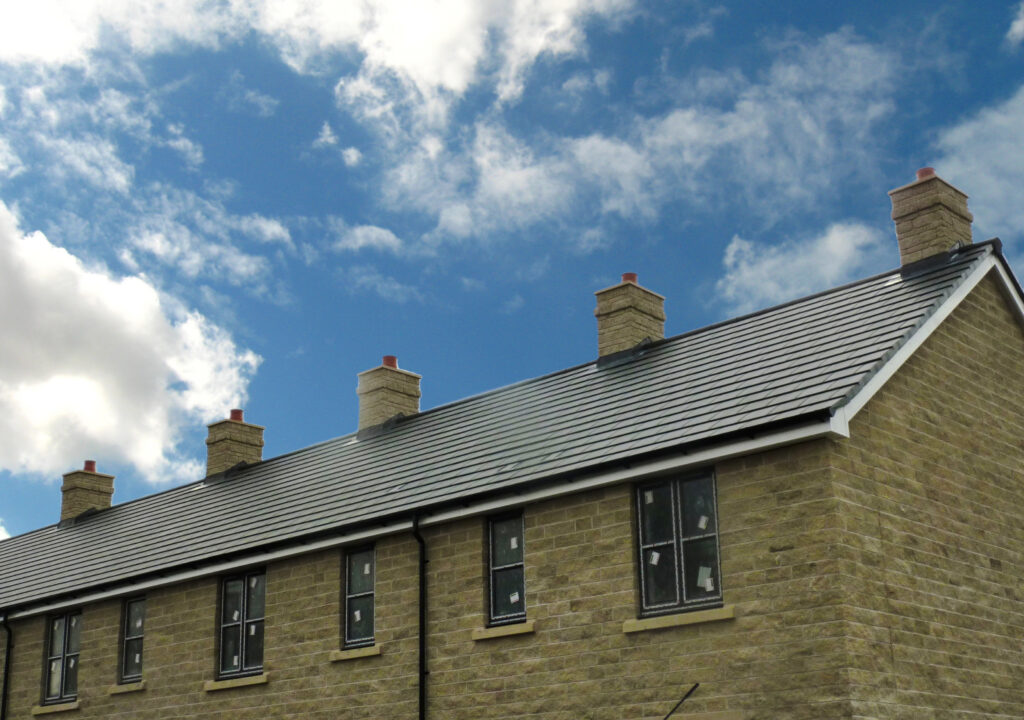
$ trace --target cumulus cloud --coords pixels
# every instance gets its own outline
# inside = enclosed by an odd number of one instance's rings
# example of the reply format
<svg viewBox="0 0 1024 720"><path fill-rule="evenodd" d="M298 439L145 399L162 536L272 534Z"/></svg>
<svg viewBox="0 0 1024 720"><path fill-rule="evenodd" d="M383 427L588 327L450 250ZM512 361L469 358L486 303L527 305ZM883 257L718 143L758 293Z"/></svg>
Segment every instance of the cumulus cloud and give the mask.
<svg viewBox="0 0 1024 720"><path fill-rule="evenodd" d="M349 292L368 292L376 295L382 299L399 304L404 304L411 301L424 302L424 297L420 290L414 286L402 282L391 276L385 275L371 265L352 266L343 275Z"/></svg>
<svg viewBox="0 0 1024 720"><path fill-rule="evenodd" d="M1009 99L984 109L941 133L937 142L941 154L934 163L939 174L952 183L971 190L971 208L975 218L975 233L985 236L997 235L1006 240L1019 241L1024 235L1024 205L1021 201L1021 189L1024 185L1024 85Z"/></svg>
<svg viewBox="0 0 1024 720"><path fill-rule="evenodd" d="M339 140L326 120L322 126L319 135L313 142L313 146L317 148L336 146Z"/></svg>
<svg viewBox="0 0 1024 720"><path fill-rule="evenodd" d="M101 267L90 267L65 250L51 244L42 233L22 233L11 211L0 202L0 321L5 329L4 351L0 356L0 469L55 477L87 456L130 465L151 482L160 483L201 477L201 463L178 448L178 439L186 426L215 419L244 400L247 387L261 360L255 353L237 347L228 332L163 295L143 277L118 277Z"/></svg>
<svg viewBox="0 0 1024 720"><path fill-rule="evenodd" d="M10 537L9 533L6 529L3 524L3 520L4 519L0 518L0 540L6 539Z"/></svg>
<svg viewBox="0 0 1024 720"><path fill-rule="evenodd" d="M391 231L385 228L367 225L341 229L341 236L334 244L334 248L338 250L357 251L367 248L395 253L399 253L403 248L402 241Z"/></svg>
<svg viewBox="0 0 1024 720"><path fill-rule="evenodd" d="M724 273L716 284L716 293L734 312L745 313L838 285L869 273L883 269L894 251L894 246L883 233L874 228L859 223L838 223L830 226L819 236L803 241L789 241L774 245L757 243L735 236L726 248L723 259Z"/></svg>
<svg viewBox="0 0 1024 720"><path fill-rule="evenodd" d="M349 167L354 167L360 164L362 157L362 152L358 149L354 147L347 147L342 151L342 155L345 165Z"/></svg>
<svg viewBox="0 0 1024 720"><path fill-rule="evenodd" d="M1024 2L1022 2L1018 8L1016 16L1012 22L1006 36L1006 41L1013 45L1017 45L1024 41Z"/></svg>

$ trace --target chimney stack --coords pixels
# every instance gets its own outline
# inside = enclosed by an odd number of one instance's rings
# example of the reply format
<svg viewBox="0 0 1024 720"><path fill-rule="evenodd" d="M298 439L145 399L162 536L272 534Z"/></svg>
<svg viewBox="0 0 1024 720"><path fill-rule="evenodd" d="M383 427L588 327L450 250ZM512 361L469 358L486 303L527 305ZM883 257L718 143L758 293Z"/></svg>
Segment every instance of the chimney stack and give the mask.
<svg viewBox="0 0 1024 720"><path fill-rule="evenodd" d="M83 469L63 474L61 514L60 519L62 521L76 517L89 510L99 510L111 507L114 476L96 472L96 464L94 460L85 460Z"/></svg>
<svg viewBox="0 0 1024 720"><path fill-rule="evenodd" d="M927 167L917 171L916 181L889 192L892 202L892 218L895 224L902 266L972 243L971 225L973 218L967 207L967 195L937 176L933 168Z"/></svg>
<svg viewBox="0 0 1024 720"><path fill-rule="evenodd" d="M208 436L206 443L208 447L207 476L223 472L240 463L252 464L261 462L262 455L264 427L244 422L243 409L231 409L229 418L208 425Z"/></svg>
<svg viewBox="0 0 1024 720"><path fill-rule="evenodd" d="M413 415L419 413L420 384L421 376L398 368L396 356L384 355L380 366L358 374L357 393L359 397L359 430L377 425L399 415Z"/></svg>
<svg viewBox="0 0 1024 720"><path fill-rule="evenodd" d="M664 338L664 297L640 286L637 273L623 273L620 284L596 292L597 302L595 313L598 325L599 358L631 348L646 339L659 340Z"/></svg>

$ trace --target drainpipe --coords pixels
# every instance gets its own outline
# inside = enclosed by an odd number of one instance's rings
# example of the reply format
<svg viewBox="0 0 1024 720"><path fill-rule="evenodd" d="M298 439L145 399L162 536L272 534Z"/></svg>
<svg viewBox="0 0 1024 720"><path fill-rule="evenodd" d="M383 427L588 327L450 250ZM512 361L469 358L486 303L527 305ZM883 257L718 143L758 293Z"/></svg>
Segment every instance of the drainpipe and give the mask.
<svg viewBox="0 0 1024 720"><path fill-rule="evenodd" d="M419 697L418 701L419 713L419 720L426 720L427 714L427 681L429 673L427 666L427 602L426 569L428 561L426 544L419 530L419 515L413 517L413 535L419 546L419 688Z"/></svg>
<svg viewBox="0 0 1024 720"><path fill-rule="evenodd" d="M8 716L7 713L7 704L8 700L10 671L12 662L13 640L13 631L9 624L9 619L7 611L0 614L0 623L6 632L6 637L2 686L0 689L0 720L6 720Z"/></svg>

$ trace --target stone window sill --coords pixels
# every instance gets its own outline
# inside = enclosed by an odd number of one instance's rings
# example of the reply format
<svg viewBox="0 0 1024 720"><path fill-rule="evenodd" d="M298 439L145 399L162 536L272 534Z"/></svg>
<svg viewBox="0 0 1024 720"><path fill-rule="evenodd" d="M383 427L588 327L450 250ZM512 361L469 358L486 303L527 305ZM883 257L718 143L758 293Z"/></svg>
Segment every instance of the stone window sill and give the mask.
<svg viewBox="0 0 1024 720"><path fill-rule="evenodd" d="M532 619L521 623L482 628L477 628L472 630L472 640L477 641L486 640L494 638L534 633L535 629L535 623Z"/></svg>
<svg viewBox="0 0 1024 720"><path fill-rule="evenodd" d="M361 658L381 655L382 650L380 645L374 645L370 646L343 650L333 650L330 654L330 662L339 662Z"/></svg>
<svg viewBox="0 0 1024 720"><path fill-rule="evenodd" d="M111 695L123 694L141 691L145 689L145 680L136 682L113 685L108 690L108 694Z"/></svg>
<svg viewBox="0 0 1024 720"><path fill-rule="evenodd" d="M735 605L726 605L718 608L638 619L632 619L624 621L622 629L624 633L631 633L673 627L732 619L735 618Z"/></svg>
<svg viewBox="0 0 1024 720"><path fill-rule="evenodd" d="M76 701L49 705L33 706L30 713L34 716L61 712L78 710L80 706L79 701Z"/></svg>
<svg viewBox="0 0 1024 720"><path fill-rule="evenodd" d="M206 692L210 692L230 689L248 686L264 684L268 683L268 675L264 672L263 674L218 680L209 680L204 682L203 689Z"/></svg>

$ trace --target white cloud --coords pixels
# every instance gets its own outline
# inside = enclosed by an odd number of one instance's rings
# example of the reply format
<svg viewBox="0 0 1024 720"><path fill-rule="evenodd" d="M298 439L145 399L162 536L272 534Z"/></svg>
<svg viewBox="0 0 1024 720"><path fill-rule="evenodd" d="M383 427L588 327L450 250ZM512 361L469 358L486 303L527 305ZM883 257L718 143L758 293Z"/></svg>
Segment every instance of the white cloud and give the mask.
<svg viewBox="0 0 1024 720"><path fill-rule="evenodd" d="M21 160L11 147L9 143L4 137L0 136L0 176L14 177L25 169Z"/></svg>
<svg viewBox="0 0 1024 720"><path fill-rule="evenodd" d="M758 244L735 236L726 248L723 259L724 275L716 282L716 293L734 312L745 313L838 285L882 268L890 261L894 260L895 244L877 229L859 223L838 223L832 225L820 236L803 241L789 241L776 245Z"/></svg>
<svg viewBox="0 0 1024 720"><path fill-rule="evenodd" d="M375 226L363 225L341 229L341 236L334 244L334 248L338 250L358 251L367 248L395 253L401 252L403 248L403 242L390 230Z"/></svg>
<svg viewBox="0 0 1024 720"><path fill-rule="evenodd" d="M1024 41L1024 1L1018 6L1017 14L1008 31L1006 37L1007 42L1016 45Z"/></svg>
<svg viewBox="0 0 1024 720"><path fill-rule="evenodd" d="M504 314L512 314L523 308L525 304L525 300L520 294L516 293L502 304L501 311Z"/></svg>
<svg viewBox="0 0 1024 720"><path fill-rule="evenodd" d="M161 294L143 277L116 277L101 267L89 267L67 251L51 244L41 233L22 234L12 213L0 202L0 322L5 330L4 353L0 354L0 467L15 473L34 473L54 478L88 457L111 463L129 463L151 482L177 481L202 476L202 464L178 447L179 436L187 427L221 417L244 400L248 384L261 359L253 353L237 347L227 332Z"/></svg>
<svg viewBox="0 0 1024 720"><path fill-rule="evenodd" d="M88 135L82 138L58 137L37 134L35 139L40 147L46 150L53 161L52 171L61 175L77 177L100 189L113 191L120 194L126 194L131 187L134 176L134 168L120 160L115 146L109 141L98 136Z"/></svg>
<svg viewBox="0 0 1024 720"><path fill-rule="evenodd" d="M241 72L235 71L231 76L226 86L222 92L222 96L226 99L229 109L238 112L252 113L260 117L270 117L276 111L279 101L274 97L245 86L245 79Z"/></svg>
<svg viewBox="0 0 1024 720"><path fill-rule="evenodd" d="M318 148L323 147L333 146L337 145L338 141L337 137L327 121L324 121L318 136L313 142L313 146Z"/></svg>
<svg viewBox="0 0 1024 720"><path fill-rule="evenodd" d="M345 274L346 284L350 292L362 291L372 293L387 301L403 304L412 301L422 302L424 298L423 294L415 287L401 282L393 277L382 274L372 266L365 265L351 267Z"/></svg>
<svg viewBox="0 0 1024 720"><path fill-rule="evenodd" d="M362 158L362 154L360 150L354 147L349 147L342 150L342 155L345 165L349 167L354 167L360 164Z"/></svg>
<svg viewBox="0 0 1024 720"><path fill-rule="evenodd" d="M1011 98L983 110L940 134L937 145L942 154L934 164L940 176L962 188L969 188L971 192L970 206L975 219L975 233L986 237L998 235L1007 240L1024 238L1024 204L1021 200L1021 189L1024 185L1024 86L1021 86Z"/></svg>
<svg viewBox="0 0 1024 720"><path fill-rule="evenodd" d="M10 537L9 533L4 526L1 517L0 520L0 540L6 539Z"/></svg>

